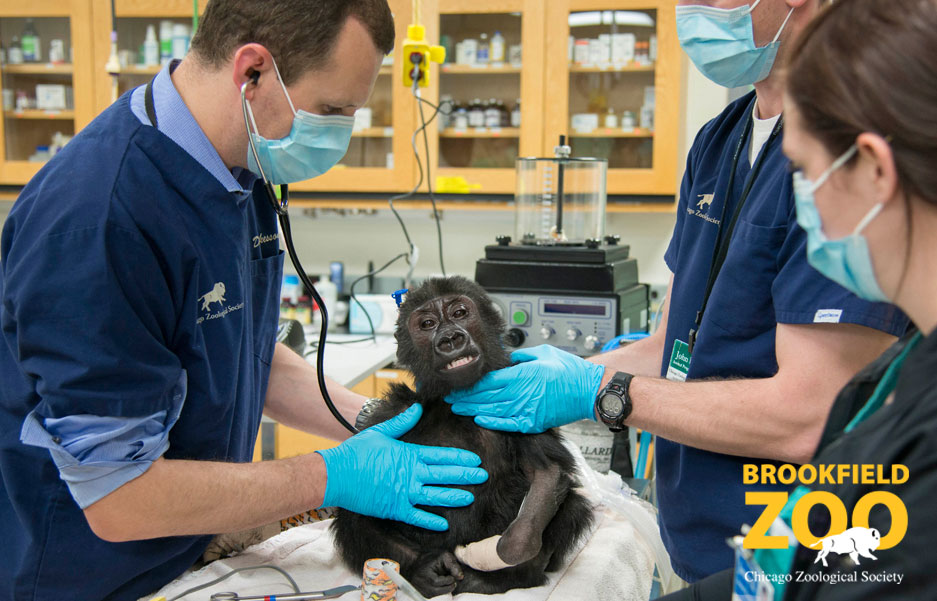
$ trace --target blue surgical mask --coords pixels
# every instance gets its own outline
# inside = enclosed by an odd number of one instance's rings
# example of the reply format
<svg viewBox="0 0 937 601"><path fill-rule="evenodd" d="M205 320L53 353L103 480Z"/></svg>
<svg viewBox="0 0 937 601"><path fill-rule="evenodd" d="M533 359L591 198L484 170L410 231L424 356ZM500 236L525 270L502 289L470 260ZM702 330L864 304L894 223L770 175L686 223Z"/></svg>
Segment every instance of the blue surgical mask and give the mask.
<svg viewBox="0 0 937 601"><path fill-rule="evenodd" d="M757 0L750 6L743 6L733 9L723 9L700 5L676 6L676 19L678 39L682 47L696 67L709 79L722 86L732 88L754 84L767 78L775 61L780 43L779 38L794 9L790 10L772 42L762 47L755 46L751 13L761 0Z"/></svg>
<svg viewBox="0 0 937 601"><path fill-rule="evenodd" d="M328 171L344 156L347 151L355 121L353 117L338 115L323 116L296 110L274 62L276 75L294 115L290 133L285 138L272 140L262 137L259 133L249 101L242 96L243 109L252 127L247 129L257 155L256 160L250 144L248 148L248 168L257 175L265 176L271 184L287 184L314 178Z"/></svg>
<svg viewBox="0 0 937 601"><path fill-rule="evenodd" d="M884 207L884 203L876 204L859 223L851 235L835 240L829 240L823 232L821 219L814 200L814 192L827 181L831 174L847 162L858 150L854 144L848 151L841 156L814 182L806 179L800 171L793 174L793 185L798 223L807 232L807 251L809 263L822 274L862 298L870 301L885 302L889 300L881 289L876 279L867 242L862 232Z"/></svg>

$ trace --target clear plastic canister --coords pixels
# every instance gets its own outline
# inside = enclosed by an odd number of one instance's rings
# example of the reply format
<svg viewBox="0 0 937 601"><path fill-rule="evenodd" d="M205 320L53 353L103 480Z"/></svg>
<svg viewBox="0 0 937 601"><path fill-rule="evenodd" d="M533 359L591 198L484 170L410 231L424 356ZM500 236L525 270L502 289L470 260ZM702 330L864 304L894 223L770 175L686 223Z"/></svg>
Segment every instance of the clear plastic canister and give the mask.
<svg viewBox="0 0 937 601"><path fill-rule="evenodd" d="M518 158L516 163L515 228L515 243L545 245L553 244L581 244L588 239L604 239L605 228L607 160L591 158Z"/></svg>

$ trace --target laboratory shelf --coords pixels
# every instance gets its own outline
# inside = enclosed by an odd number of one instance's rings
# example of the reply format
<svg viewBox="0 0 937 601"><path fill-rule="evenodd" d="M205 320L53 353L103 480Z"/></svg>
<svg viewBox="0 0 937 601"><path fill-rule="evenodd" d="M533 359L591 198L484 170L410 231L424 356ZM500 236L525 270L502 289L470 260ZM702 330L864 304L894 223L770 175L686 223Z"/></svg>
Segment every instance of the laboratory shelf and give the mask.
<svg viewBox="0 0 937 601"><path fill-rule="evenodd" d="M468 74L481 75L504 74L520 74L522 70L520 66L506 65L502 66L480 65L471 65L445 64L441 66L441 72L445 74Z"/></svg>
<svg viewBox="0 0 937 601"><path fill-rule="evenodd" d="M461 130L453 128L447 128L439 133L440 138L520 138L520 128L502 127L504 128L470 128L465 130Z"/></svg>
<svg viewBox="0 0 937 601"><path fill-rule="evenodd" d="M569 69L570 73L642 73L655 72L656 65L630 65L620 66L610 65L598 66L580 65L570 64Z"/></svg>
<svg viewBox="0 0 937 601"><path fill-rule="evenodd" d="M654 134L651 130L636 128L635 130L628 132L618 129L601 128L588 133L573 131L568 135L572 138L653 138Z"/></svg>
<svg viewBox="0 0 937 601"><path fill-rule="evenodd" d="M75 112L72 110L52 111L33 109L28 110L14 111L4 111L5 118L19 119L42 120L75 120Z"/></svg>
<svg viewBox="0 0 937 601"><path fill-rule="evenodd" d="M393 138L393 127L372 127L352 132L352 137L379 138Z"/></svg>
<svg viewBox="0 0 937 601"><path fill-rule="evenodd" d="M45 75L49 74L56 75L73 75L74 69L72 64L33 63L24 63L22 64L9 64L3 65L1 70L3 74L30 75Z"/></svg>
<svg viewBox="0 0 937 601"><path fill-rule="evenodd" d="M121 67L119 74L124 75L147 75L152 76L158 74L162 67L159 65L148 66L138 65L132 65L125 67Z"/></svg>

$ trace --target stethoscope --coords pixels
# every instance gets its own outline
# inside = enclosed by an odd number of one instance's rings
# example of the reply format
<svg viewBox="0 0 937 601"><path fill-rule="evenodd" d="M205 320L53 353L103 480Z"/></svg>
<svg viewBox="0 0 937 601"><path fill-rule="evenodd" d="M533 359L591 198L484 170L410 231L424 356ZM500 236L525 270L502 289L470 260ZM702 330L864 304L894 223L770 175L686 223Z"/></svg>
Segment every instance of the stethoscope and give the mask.
<svg viewBox="0 0 937 601"><path fill-rule="evenodd" d="M288 186L284 184L280 186L280 198L278 199L274 188L264 172L252 135L246 96L247 86L252 83L256 85L259 79L260 73L255 71L240 89L243 114L249 147L259 171L269 201L278 218L282 235L291 261L303 284L310 293L318 306L321 317L321 326L317 351L316 367L318 384L325 403L332 414L340 424L354 434L359 431L345 419L336 408L327 390L324 374L324 353L328 323L328 315L325 303L306 274L295 251L292 239L288 209Z"/></svg>

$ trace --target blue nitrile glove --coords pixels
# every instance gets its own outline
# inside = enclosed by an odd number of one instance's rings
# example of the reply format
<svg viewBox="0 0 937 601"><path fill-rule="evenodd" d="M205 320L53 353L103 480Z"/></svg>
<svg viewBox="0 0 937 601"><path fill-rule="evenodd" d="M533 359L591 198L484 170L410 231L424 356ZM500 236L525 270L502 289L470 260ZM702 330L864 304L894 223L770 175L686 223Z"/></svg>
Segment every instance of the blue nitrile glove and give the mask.
<svg viewBox="0 0 937 601"><path fill-rule="evenodd" d="M594 402L600 387L605 368L549 345L543 345L513 352L510 358L517 364L488 374L471 388L452 392L444 399L452 405L453 414L475 416L475 422L480 426L491 429L527 433L539 433L551 428L586 419L594 419Z"/></svg>
<svg viewBox="0 0 937 601"><path fill-rule="evenodd" d="M368 428L334 448L317 451L323 458L328 472L323 506L338 506L361 514L401 521L431 530L442 531L449 529L447 521L440 516L418 509L413 505L459 507L471 504L475 497L463 489L447 488L438 485L465 485L478 484L487 480L488 472L478 467L482 461L475 453L455 448L423 446L394 440L410 430L422 416L422 405L414 404L405 412L387 421Z"/></svg>

